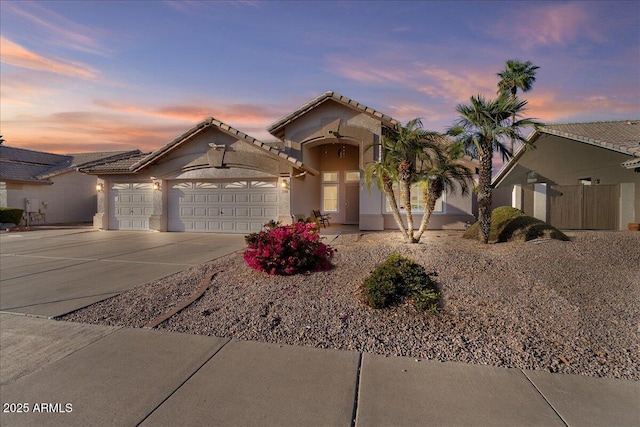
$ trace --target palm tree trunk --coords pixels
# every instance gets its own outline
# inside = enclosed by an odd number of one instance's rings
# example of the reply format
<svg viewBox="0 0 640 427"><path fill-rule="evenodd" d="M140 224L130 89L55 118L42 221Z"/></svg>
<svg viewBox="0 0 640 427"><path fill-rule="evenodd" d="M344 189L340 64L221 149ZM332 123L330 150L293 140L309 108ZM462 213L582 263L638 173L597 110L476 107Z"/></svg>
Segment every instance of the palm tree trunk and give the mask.
<svg viewBox="0 0 640 427"><path fill-rule="evenodd" d="M484 146L482 152L479 157L480 164L478 190L478 206L479 240L483 243L488 243L491 223L491 209L492 205L491 192L492 156L492 151L490 146L488 147Z"/></svg>
<svg viewBox="0 0 640 427"><path fill-rule="evenodd" d="M383 191L389 202L393 216L397 224L403 235L403 237L406 241L408 238L407 231L406 229L398 208L398 204L393 189L393 182L389 179L385 179L383 185Z"/></svg>
<svg viewBox="0 0 640 427"><path fill-rule="evenodd" d="M444 186L441 182L437 182L437 180L433 180L429 185L426 195L424 199L427 210L423 213L423 217L421 221L420 227L415 238L418 243L426 230L429 224L431 215L435 209L437 199L441 197L444 190Z"/></svg>
<svg viewBox="0 0 640 427"><path fill-rule="evenodd" d="M409 243L416 243L414 239L413 214L412 216L410 193L410 184L408 180L400 180L400 190L402 203L404 207L406 214L407 223L406 236L406 241Z"/></svg>

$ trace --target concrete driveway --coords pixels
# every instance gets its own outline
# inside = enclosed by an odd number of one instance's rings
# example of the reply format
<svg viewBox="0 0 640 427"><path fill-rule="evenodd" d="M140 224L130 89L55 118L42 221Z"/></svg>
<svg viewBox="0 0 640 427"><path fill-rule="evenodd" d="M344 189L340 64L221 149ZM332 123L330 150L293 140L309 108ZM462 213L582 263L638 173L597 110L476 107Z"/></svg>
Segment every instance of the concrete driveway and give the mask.
<svg viewBox="0 0 640 427"><path fill-rule="evenodd" d="M170 275L195 265L244 249L244 235L180 233L103 231L88 229L66 229L34 231L19 233L7 233L0 235L0 311L12 312L53 317L62 315L115 295L139 285Z"/></svg>

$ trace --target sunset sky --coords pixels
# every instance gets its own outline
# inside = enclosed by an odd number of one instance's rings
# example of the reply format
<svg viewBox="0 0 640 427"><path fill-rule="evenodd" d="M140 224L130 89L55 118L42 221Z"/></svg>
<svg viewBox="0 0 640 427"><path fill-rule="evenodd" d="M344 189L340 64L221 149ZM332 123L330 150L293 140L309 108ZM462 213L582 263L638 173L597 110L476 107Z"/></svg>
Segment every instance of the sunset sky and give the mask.
<svg viewBox="0 0 640 427"><path fill-rule="evenodd" d="M6 145L63 153L131 149L154 150L210 115L260 140L274 140L265 130L271 123L330 89L405 122L419 116L428 130L444 131L456 118L455 107L476 93L494 97L499 73L507 59L529 60L540 67L533 90L523 95L529 102L528 115L548 123L614 120L640 117L640 1L550 2L460 1L440 2L321 2L232 1L228 2L118 1L63 1L29 2L0 1L0 130Z"/></svg>

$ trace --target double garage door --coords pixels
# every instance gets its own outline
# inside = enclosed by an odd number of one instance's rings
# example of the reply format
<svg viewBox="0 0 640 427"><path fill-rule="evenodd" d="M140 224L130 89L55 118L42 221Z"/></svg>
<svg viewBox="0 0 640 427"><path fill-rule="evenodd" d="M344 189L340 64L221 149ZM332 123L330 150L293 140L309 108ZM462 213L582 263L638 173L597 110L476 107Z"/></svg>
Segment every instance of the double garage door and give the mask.
<svg viewBox="0 0 640 427"><path fill-rule="evenodd" d="M232 181L169 181L166 201L168 218L168 231L238 233L247 233L260 230L265 223L278 218L278 201L277 182L273 180L236 180ZM153 213L153 190L150 183L131 183L129 184L115 184L112 190L112 206L113 215L110 222L110 229L144 230L149 228L148 218Z"/></svg>

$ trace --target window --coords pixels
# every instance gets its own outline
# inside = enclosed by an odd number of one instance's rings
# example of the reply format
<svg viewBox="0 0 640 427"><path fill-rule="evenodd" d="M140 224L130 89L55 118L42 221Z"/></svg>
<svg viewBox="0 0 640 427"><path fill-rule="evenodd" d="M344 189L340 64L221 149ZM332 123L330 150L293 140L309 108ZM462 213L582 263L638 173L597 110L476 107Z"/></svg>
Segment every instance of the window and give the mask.
<svg viewBox="0 0 640 427"><path fill-rule="evenodd" d="M276 186L276 182L274 181L251 181L251 187L254 188L275 188Z"/></svg>
<svg viewBox="0 0 640 427"><path fill-rule="evenodd" d="M420 213L424 212L423 197L423 188L421 184L413 184L411 187L411 208L413 213ZM444 213L444 201L446 198L446 192L437 200L434 210L434 213ZM400 211L403 212L404 208L400 199L400 194L399 187L396 183L394 186L394 193L397 201L400 206ZM391 212L390 202L386 199L386 212Z"/></svg>
<svg viewBox="0 0 640 427"><path fill-rule="evenodd" d="M248 182L246 181L237 181L233 182L224 183L222 188L229 189L234 189L247 188L248 186Z"/></svg>
<svg viewBox="0 0 640 427"><path fill-rule="evenodd" d="M323 185L323 211L328 212L337 212L338 208L338 185Z"/></svg>
<svg viewBox="0 0 640 427"><path fill-rule="evenodd" d="M322 181L325 182L338 182L338 172L323 172L322 177Z"/></svg>
<svg viewBox="0 0 640 427"><path fill-rule="evenodd" d="M360 171L346 171L345 174L345 181L348 182L359 182L360 178Z"/></svg>

